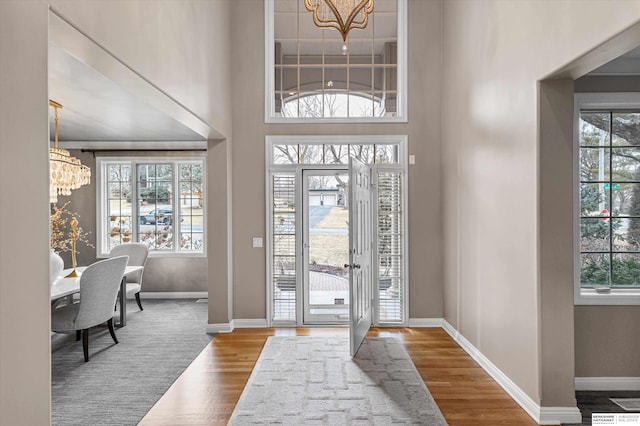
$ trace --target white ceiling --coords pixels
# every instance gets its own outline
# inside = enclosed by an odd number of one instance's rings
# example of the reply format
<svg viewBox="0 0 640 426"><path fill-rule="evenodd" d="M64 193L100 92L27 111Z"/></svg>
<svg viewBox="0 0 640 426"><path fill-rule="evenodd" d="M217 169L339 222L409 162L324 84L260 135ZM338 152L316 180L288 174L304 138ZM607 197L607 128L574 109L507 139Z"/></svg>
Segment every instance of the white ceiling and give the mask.
<svg viewBox="0 0 640 426"><path fill-rule="evenodd" d="M199 134L123 88L93 68L77 59L57 46L49 44L49 90L51 99L64 106L58 111L59 121L59 141L194 141L204 139ZM53 118L53 108L50 110L50 132L52 140L54 135Z"/></svg>
<svg viewBox="0 0 640 426"><path fill-rule="evenodd" d="M51 11L49 34L49 97L64 106L59 111L59 139L61 147L72 148L137 149L183 149L206 148L208 137L215 136L215 131L206 123L186 108L87 37ZM50 106L50 136L54 139L54 109Z"/></svg>
<svg viewBox="0 0 640 426"><path fill-rule="evenodd" d="M640 47L638 47L600 67L587 74L591 76L620 75L640 75Z"/></svg>

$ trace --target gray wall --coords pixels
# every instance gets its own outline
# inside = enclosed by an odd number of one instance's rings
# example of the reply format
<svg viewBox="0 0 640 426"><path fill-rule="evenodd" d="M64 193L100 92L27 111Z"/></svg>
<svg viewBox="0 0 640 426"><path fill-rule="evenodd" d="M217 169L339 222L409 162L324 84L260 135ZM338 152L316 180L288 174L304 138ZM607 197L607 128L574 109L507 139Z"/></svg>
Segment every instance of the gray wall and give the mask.
<svg viewBox="0 0 640 426"><path fill-rule="evenodd" d="M540 299L545 304L539 308L545 313L539 317L540 331L541 405L552 406L571 406L575 404L574 391L574 372L572 367L574 363L573 331L573 285L569 285L573 280L573 245L572 232L565 232L573 229L573 146L573 79L559 79L540 82L538 92L539 124L538 217L539 233L538 246Z"/></svg>
<svg viewBox="0 0 640 426"><path fill-rule="evenodd" d="M0 232L2 236L0 240L0 425L49 425L50 401L50 308L48 278L49 253L48 222L48 156L46 143L48 139L47 70L47 28L48 10L45 2L1 1L0 6Z"/></svg>
<svg viewBox="0 0 640 426"><path fill-rule="evenodd" d="M550 155L561 147L552 147L544 134L562 135L571 121L553 124L554 116L566 117L567 105L563 99L569 92L562 84L556 89L564 93L554 94L544 88L539 90L536 83L636 22L640 19L640 1L589 1L560 0L552 2L525 0L516 2L448 0L444 2L444 63L442 140L443 149L445 272L445 318L535 402L551 407L573 405L573 312L572 281L566 272L573 266L570 260L557 263L540 252L554 240L565 246L572 238L572 226L559 230L540 214L542 207L571 185L566 171L558 167L563 161L551 161ZM562 224L571 214L571 209L557 211ZM561 186L557 191L547 186L555 177ZM542 94L552 103L542 110ZM560 99L560 111L552 110L558 105L555 95ZM570 251L560 255L567 260L571 255Z"/></svg>
<svg viewBox="0 0 640 426"><path fill-rule="evenodd" d="M232 1L231 27L234 46L232 56L233 70L232 85L234 97L233 108L233 220L234 286L234 318L264 319L266 315L265 262L265 250L251 247L252 236L265 236L265 168L264 147L265 135L302 134L407 134L409 138L409 153L416 156L416 165L409 166L408 182L409 196L409 261L410 297L409 316L413 318L437 318L443 315L441 203L440 124L441 42L441 1L409 1L409 79L408 83L409 111L409 123L387 124L265 124L263 107L264 81L264 44L255 42L264 38L264 19L262 7L256 7L254 0Z"/></svg>
<svg viewBox="0 0 640 426"><path fill-rule="evenodd" d="M575 350L576 354L575 371L576 377L640 377L640 364L637 357L640 352L640 339L636 338L640 321L640 306L576 306L575 313Z"/></svg>

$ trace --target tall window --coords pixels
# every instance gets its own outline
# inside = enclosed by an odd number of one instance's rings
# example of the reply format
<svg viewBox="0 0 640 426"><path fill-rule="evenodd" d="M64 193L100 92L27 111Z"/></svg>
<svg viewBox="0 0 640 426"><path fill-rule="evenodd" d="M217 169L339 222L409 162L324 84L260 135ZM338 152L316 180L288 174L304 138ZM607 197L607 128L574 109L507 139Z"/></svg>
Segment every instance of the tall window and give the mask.
<svg viewBox="0 0 640 426"><path fill-rule="evenodd" d="M580 282L582 287L640 287L640 111L582 111L580 115L579 157L580 167Z"/></svg>
<svg viewBox="0 0 640 426"><path fill-rule="evenodd" d="M312 14L305 8L304 0L266 0L265 9L266 121L270 122L311 121L357 121L364 122L387 121L406 121L406 0L392 0L376 1L373 13L364 29L353 29L345 42L338 31L332 28L319 28L314 24Z"/></svg>
<svg viewBox="0 0 640 426"><path fill-rule="evenodd" d="M378 221L377 232L377 266L379 290L379 322L385 322L401 321L404 317L402 301L404 297L405 268L404 205L403 199L404 193L403 187L404 185L402 171L379 171L377 178L378 208L377 217Z"/></svg>
<svg viewBox="0 0 640 426"><path fill-rule="evenodd" d="M98 159L98 243L99 255L106 255L115 245L131 242L142 242L149 246L152 253L187 254L204 254L205 249L204 226L204 185L205 167L204 160L196 158L172 159L143 158L127 159L106 159Z"/></svg>

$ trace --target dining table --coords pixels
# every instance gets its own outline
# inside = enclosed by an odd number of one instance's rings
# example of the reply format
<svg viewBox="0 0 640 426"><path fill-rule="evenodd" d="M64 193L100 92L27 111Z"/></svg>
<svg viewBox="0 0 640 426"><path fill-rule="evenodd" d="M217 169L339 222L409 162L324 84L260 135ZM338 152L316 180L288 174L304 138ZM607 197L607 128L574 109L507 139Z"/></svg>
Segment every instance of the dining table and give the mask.
<svg viewBox="0 0 640 426"><path fill-rule="evenodd" d="M50 286L50 297L52 309L65 298L70 298L75 294L80 292L80 280L82 273L86 267L76 267L77 277L67 277L74 269L64 269L61 273ZM122 327L126 326L126 280L127 276L137 273L145 267L142 266L127 266L121 280L119 294L119 323L114 324L118 327Z"/></svg>

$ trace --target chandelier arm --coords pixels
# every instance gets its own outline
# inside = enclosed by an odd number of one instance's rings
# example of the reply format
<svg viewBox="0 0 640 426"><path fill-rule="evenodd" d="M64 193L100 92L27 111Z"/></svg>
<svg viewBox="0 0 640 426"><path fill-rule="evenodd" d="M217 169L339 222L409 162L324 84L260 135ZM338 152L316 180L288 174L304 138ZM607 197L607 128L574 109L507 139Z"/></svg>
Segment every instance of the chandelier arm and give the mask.
<svg viewBox="0 0 640 426"><path fill-rule="evenodd" d="M343 28L332 22L319 22L315 24L318 25L316 26L323 28L332 28L337 30L342 34L343 34L343 41L346 41L346 32L344 35L343 32ZM315 23L315 18L314 21Z"/></svg>
<svg viewBox="0 0 640 426"><path fill-rule="evenodd" d="M328 6L336 18L336 21L338 25L341 29L341 33L343 33L343 39L346 38L346 34L348 31L346 24L345 26L345 21L343 21L342 16L337 8L333 2L333 0L324 0L326 5Z"/></svg>
<svg viewBox="0 0 640 426"><path fill-rule="evenodd" d="M311 2L314 0L305 0L305 8L312 13L314 24L320 28L333 28L339 31L345 42L348 31L345 26L341 16L339 12L331 0L315 0L315 4ZM324 2L334 15L336 19L323 20L320 16L320 8L321 2Z"/></svg>
<svg viewBox="0 0 640 426"><path fill-rule="evenodd" d="M359 4L355 7L349 15L346 22L347 34L350 29L356 28L357 29L362 29L367 26L368 20L368 16L373 10L374 5L373 0L361 0ZM359 21L355 21L356 17L362 11L363 13L363 18ZM362 25L362 27L351 26L353 24L358 25Z"/></svg>

